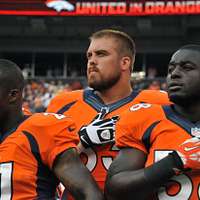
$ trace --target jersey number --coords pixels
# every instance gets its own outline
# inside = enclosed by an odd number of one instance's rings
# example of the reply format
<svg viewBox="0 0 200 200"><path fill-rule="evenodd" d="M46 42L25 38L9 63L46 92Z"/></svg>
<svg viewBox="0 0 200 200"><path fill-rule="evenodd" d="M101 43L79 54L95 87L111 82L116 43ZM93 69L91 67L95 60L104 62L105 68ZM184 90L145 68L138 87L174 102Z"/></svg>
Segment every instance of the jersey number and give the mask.
<svg viewBox="0 0 200 200"><path fill-rule="evenodd" d="M158 192L158 199L161 200L186 200L190 199L191 196L193 191L193 184L191 180L187 175L183 174L182 175L176 176L170 179L170 183L171 182L175 183L178 188L175 189L177 189L176 191L178 192L171 194L167 191L165 187L161 187ZM155 162L156 162L168 155L171 151L156 151L155 154ZM198 189L198 199L200 199L199 197L200 193L199 188Z"/></svg>
<svg viewBox="0 0 200 200"><path fill-rule="evenodd" d="M50 113L44 113L45 116L51 115L55 117L56 119L60 120L66 117L67 116L61 115L63 114Z"/></svg>
<svg viewBox="0 0 200 200"><path fill-rule="evenodd" d="M0 200L11 200L12 198L12 171L13 167L12 165L14 164L10 163L0 163L0 183L1 191Z"/></svg>
<svg viewBox="0 0 200 200"><path fill-rule="evenodd" d="M145 103L138 103L140 104L136 104L130 107L130 111L136 111L142 108L147 108L151 107L151 104Z"/></svg>
<svg viewBox="0 0 200 200"><path fill-rule="evenodd" d="M89 171L92 172L95 168L97 165L98 160L98 156L96 152L91 148L86 148L88 149L83 148L85 149L81 149L83 150L80 152L86 154L87 158L87 160L86 164L85 164ZM109 167L112 162L113 159L112 156L108 156L104 157L101 157L102 161L102 163L105 169L108 170ZM110 150L111 151L119 151L119 149L115 146L113 145Z"/></svg>

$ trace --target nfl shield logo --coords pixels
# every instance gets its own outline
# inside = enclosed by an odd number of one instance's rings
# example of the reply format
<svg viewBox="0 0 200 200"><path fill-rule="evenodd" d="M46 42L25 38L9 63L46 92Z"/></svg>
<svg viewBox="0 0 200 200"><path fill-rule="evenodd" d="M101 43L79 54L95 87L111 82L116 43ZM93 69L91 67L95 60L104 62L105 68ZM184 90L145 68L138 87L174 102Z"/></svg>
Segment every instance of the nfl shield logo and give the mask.
<svg viewBox="0 0 200 200"><path fill-rule="evenodd" d="M196 127L192 128L191 129L191 135L196 137L200 138L200 128Z"/></svg>

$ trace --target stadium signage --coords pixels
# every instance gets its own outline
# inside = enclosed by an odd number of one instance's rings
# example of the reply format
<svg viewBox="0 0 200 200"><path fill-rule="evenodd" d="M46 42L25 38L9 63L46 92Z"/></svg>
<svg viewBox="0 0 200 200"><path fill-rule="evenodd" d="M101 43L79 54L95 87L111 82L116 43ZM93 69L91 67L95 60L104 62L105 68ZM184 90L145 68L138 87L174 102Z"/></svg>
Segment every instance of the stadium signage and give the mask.
<svg viewBox="0 0 200 200"><path fill-rule="evenodd" d="M76 12L77 14L88 15L130 15L160 15L165 14L163 15L178 14L189 14L200 13L200 1L148 1L144 2L132 2L128 3L124 2L101 2L91 3L89 2L81 3L82 2L76 3Z"/></svg>
<svg viewBox="0 0 200 200"><path fill-rule="evenodd" d="M48 0L44 1L40 0L25 1L15 0L10 0L8 5L6 0L0 3L0 14L9 15L35 15L66 16L132 16L155 15L175 15L196 14L200 14L200 0L167 0L163 1L157 0L150 0L114 1L77 1L55 0Z"/></svg>

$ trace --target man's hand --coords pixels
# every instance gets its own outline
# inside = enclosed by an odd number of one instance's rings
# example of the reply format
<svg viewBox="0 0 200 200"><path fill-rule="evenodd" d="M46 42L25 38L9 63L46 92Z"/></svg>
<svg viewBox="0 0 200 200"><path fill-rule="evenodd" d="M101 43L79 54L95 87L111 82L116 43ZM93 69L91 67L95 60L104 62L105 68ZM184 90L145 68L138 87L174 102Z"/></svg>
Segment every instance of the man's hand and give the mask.
<svg viewBox="0 0 200 200"><path fill-rule="evenodd" d="M192 137L194 138L191 138L182 143L177 150L172 153L172 154L177 161L178 156L180 158L178 159L182 161L183 169L192 169L199 170L200 168L200 139L196 137Z"/></svg>
<svg viewBox="0 0 200 200"><path fill-rule="evenodd" d="M96 145L107 144L105 143L110 143L114 142L115 138L115 125L116 121L120 118L117 116L115 116L111 118L103 119L103 118L108 112L108 110L104 109L102 109L100 113L98 113L96 117L93 119L91 123L86 126L81 127L81 128L78 133L79 133L80 140L83 146L86 148Z"/></svg>

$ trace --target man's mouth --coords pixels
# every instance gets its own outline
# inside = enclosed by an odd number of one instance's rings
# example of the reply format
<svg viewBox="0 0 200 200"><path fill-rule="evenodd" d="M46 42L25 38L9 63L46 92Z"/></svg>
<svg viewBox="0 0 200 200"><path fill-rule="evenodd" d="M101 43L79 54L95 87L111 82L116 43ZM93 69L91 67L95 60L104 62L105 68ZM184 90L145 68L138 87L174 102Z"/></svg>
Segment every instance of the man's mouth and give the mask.
<svg viewBox="0 0 200 200"><path fill-rule="evenodd" d="M178 83L172 83L170 84L169 84L168 88L170 91L174 91L179 90L182 88L182 84Z"/></svg>

